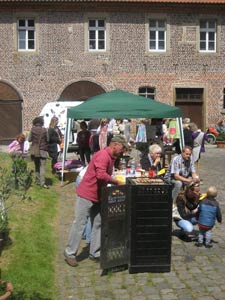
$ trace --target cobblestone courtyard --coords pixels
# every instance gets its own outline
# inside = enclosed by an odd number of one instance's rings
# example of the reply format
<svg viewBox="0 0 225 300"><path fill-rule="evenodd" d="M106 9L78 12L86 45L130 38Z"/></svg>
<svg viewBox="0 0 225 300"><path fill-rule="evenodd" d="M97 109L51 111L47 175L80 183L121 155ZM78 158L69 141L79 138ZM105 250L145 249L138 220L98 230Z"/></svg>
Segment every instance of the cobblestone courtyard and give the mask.
<svg viewBox="0 0 225 300"><path fill-rule="evenodd" d="M224 276L225 270L225 229L224 224L221 225L217 224L213 230L213 248L209 249L195 247L194 242L185 242L179 239L175 236L172 237L172 264L170 273L149 273L129 274L127 270L109 274L105 276L101 276L102 272L98 263L90 261L87 257L88 253L85 248L85 243L82 241L83 250L79 259L81 260L79 266L75 268L71 268L65 263L63 253L67 240L69 228L74 216L74 184L70 184L63 187L60 206L61 213L59 223L59 248L57 261L58 285L60 288L59 300L118 300L129 300L133 299L140 300L215 300L224 300L225 286ZM224 181L225 149L219 149L215 146L207 145L206 152L201 158L200 167L200 176L203 181L201 188L203 193L208 185L215 185L218 189L218 197L223 215L225 215L225 186Z"/></svg>

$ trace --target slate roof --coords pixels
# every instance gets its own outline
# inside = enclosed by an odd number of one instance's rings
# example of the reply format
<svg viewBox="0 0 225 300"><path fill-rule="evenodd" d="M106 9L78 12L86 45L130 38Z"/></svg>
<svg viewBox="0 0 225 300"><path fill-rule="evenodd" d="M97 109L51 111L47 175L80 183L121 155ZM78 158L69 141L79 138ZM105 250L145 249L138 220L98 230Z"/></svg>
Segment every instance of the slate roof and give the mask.
<svg viewBox="0 0 225 300"><path fill-rule="evenodd" d="M190 4L225 4L225 0L0 0L0 2L11 3L16 3L14 2L21 3L58 3L62 2L67 3L96 3L100 2L117 3L121 2L122 3L166 3L183 4L181 3Z"/></svg>

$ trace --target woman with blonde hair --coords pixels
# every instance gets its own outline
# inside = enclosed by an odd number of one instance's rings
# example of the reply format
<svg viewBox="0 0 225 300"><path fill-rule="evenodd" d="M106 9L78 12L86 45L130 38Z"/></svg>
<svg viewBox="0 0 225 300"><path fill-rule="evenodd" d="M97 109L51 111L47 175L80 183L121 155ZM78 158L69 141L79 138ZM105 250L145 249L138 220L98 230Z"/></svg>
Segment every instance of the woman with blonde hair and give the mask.
<svg viewBox="0 0 225 300"><path fill-rule="evenodd" d="M157 172L161 170L161 161L162 149L158 144L154 144L150 146L149 147L149 153L144 154L140 161L141 167L148 172L150 167L157 175Z"/></svg>
<svg viewBox="0 0 225 300"><path fill-rule="evenodd" d="M57 126L58 124L58 118L54 116L54 117L51 118L48 130L48 144L49 142L48 148L48 152L51 159L51 163L52 171L53 175L56 172L54 168L54 165L57 163L59 150L59 145L61 142L61 137L59 131L60 131Z"/></svg>
<svg viewBox="0 0 225 300"><path fill-rule="evenodd" d="M102 119L100 123L99 140L99 146L100 150L105 148L107 145L108 128L108 119Z"/></svg>

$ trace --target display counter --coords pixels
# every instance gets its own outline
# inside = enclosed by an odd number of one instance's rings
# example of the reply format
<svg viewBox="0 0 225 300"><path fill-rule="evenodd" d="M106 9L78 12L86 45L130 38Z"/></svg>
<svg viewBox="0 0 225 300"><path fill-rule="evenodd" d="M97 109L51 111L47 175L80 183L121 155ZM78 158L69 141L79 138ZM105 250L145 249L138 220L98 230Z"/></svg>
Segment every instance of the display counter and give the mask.
<svg viewBox="0 0 225 300"><path fill-rule="evenodd" d="M101 248L101 268L105 270L127 264L129 273L150 272L169 272L171 264L171 242L172 220L172 208L171 185L164 182L162 179L156 178L138 177L140 178L126 178L126 185L107 187L103 189L102 198L102 225Z"/></svg>

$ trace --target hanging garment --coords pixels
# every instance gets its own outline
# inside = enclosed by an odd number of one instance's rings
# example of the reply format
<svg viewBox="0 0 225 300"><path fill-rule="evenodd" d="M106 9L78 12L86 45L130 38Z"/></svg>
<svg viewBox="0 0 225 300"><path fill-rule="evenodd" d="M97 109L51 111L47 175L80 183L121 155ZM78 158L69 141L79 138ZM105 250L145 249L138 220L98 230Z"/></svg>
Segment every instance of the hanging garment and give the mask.
<svg viewBox="0 0 225 300"><path fill-rule="evenodd" d="M139 124L138 127L138 129L135 141L136 143L139 142L147 142L146 129L146 128L145 124Z"/></svg>
<svg viewBox="0 0 225 300"><path fill-rule="evenodd" d="M199 157L200 157L201 149L204 138L205 133L203 132L199 132L199 133L194 139L193 143L193 147L192 154L194 162L198 161Z"/></svg>

